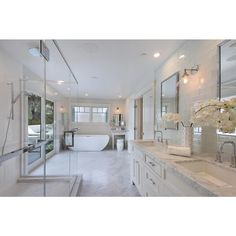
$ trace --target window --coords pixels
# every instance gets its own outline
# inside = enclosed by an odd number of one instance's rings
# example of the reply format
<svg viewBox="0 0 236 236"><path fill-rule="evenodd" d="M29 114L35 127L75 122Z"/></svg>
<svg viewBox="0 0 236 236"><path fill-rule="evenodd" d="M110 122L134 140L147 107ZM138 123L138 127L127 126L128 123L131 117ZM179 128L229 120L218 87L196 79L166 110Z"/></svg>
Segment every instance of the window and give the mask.
<svg viewBox="0 0 236 236"><path fill-rule="evenodd" d="M78 106L80 107L73 107L72 110L72 121L75 122L90 122L90 107Z"/></svg>
<svg viewBox="0 0 236 236"><path fill-rule="evenodd" d="M107 123L108 119L108 108L102 107L93 107L92 110L92 122L98 122Z"/></svg>
<svg viewBox="0 0 236 236"><path fill-rule="evenodd" d="M46 154L54 150L54 102L47 100L46 101L45 115L46 129L46 139L50 139L49 143L47 144L46 145Z"/></svg>
<svg viewBox="0 0 236 236"><path fill-rule="evenodd" d="M107 123L108 121L108 107L102 106L76 106L72 107L72 121L75 122L92 122L97 123L95 122L103 123Z"/></svg>
<svg viewBox="0 0 236 236"><path fill-rule="evenodd" d="M41 138L41 122L42 124L41 117L42 110L41 107L41 97L40 97L36 95L31 95L29 96L28 97L28 143L30 144L34 144L38 142ZM30 165L41 158L41 149L40 147L28 152L28 165Z"/></svg>
<svg viewBox="0 0 236 236"><path fill-rule="evenodd" d="M167 113L167 106L162 106L162 115L168 114Z"/></svg>
<svg viewBox="0 0 236 236"><path fill-rule="evenodd" d="M194 127L194 134L201 134L202 132L202 128L200 127Z"/></svg>

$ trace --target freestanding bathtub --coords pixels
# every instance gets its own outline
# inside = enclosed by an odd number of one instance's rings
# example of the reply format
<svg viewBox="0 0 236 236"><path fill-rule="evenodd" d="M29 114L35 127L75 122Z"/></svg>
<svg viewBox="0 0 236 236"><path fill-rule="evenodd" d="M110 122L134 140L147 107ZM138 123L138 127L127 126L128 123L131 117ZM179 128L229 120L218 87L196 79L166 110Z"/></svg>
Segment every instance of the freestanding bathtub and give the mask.
<svg viewBox="0 0 236 236"><path fill-rule="evenodd" d="M74 137L74 147L70 147L69 149L75 151L101 151L106 147L109 142L109 135L89 135L75 134Z"/></svg>

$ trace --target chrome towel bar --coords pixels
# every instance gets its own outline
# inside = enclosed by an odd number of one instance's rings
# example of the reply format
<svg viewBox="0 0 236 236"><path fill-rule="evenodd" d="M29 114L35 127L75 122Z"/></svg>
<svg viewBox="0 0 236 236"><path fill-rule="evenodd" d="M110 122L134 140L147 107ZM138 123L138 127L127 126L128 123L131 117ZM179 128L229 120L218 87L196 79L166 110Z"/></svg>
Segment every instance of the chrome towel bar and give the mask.
<svg viewBox="0 0 236 236"><path fill-rule="evenodd" d="M22 154L33 150L47 144L48 143L54 140L49 139L51 140L40 140L38 143L30 145L23 147L24 148L17 149L8 153L4 154L0 156L0 164L15 157L17 157Z"/></svg>

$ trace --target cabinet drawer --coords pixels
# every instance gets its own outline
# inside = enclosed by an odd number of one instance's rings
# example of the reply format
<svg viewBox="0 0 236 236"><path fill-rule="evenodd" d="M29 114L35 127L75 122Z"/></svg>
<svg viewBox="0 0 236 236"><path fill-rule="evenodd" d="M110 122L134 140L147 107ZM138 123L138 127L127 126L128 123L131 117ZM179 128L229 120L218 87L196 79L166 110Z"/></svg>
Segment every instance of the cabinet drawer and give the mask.
<svg viewBox="0 0 236 236"><path fill-rule="evenodd" d="M156 162L151 159L153 158L150 158L147 154L146 156L146 160L145 160L147 165L159 176L162 177L162 168L161 164Z"/></svg>
<svg viewBox="0 0 236 236"><path fill-rule="evenodd" d="M150 189L151 191L156 193L157 196L160 190L160 187L161 181L154 173L146 168L145 169L145 181L146 189Z"/></svg>
<svg viewBox="0 0 236 236"><path fill-rule="evenodd" d="M134 156L136 159L144 162L145 160L145 154L139 150L135 148L134 151Z"/></svg>

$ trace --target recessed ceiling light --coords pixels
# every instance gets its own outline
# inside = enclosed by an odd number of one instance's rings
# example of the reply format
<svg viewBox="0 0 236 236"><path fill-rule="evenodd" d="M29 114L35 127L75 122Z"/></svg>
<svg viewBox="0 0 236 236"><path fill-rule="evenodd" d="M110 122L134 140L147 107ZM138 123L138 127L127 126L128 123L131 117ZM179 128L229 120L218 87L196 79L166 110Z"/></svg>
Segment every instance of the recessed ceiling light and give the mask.
<svg viewBox="0 0 236 236"><path fill-rule="evenodd" d="M161 55L159 54L161 53L158 52L154 53L153 57L156 58L157 58Z"/></svg>
<svg viewBox="0 0 236 236"><path fill-rule="evenodd" d="M94 79L98 79L98 77L96 76L92 76L89 78Z"/></svg>
<svg viewBox="0 0 236 236"><path fill-rule="evenodd" d="M120 98L122 98L122 95L117 96Z"/></svg>
<svg viewBox="0 0 236 236"><path fill-rule="evenodd" d="M32 56L36 57L40 56L39 48L34 47L36 48L31 48L30 47L29 52Z"/></svg>
<svg viewBox="0 0 236 236"><path fill-rule="evenodd" d="M85 93L86 98L88 95L88 93Z"/></svg>
<svg viewBox="0 0 236 236"><path fill-rule="evenodd" d="M139 55L141 56L147 56L148 54L144 52Z"/></svg>
<svg viewBox="0 0 236 236"><path fill-rule="evenodd" d="M59 94L56 92L53 94L56 96Z"/></svg>
<svg viewBox="0 0 236 236"><path fill-rule="evenodd" d="M185 57L185 55L183 54L179 56L179 59L184 59Z"/></svg>
<svg viewBox="0 0 236 236"><path fill-rule="evenodd" d="M68 88L66 89L69 91L72 89Z"/></svg>
<svg viewBox="0 0 236 236"><path fill-rule="evenodd" d="M56 82L58 83L57 84L61 85L61 84L65 82L66 81L60 80Z"/></svg>

